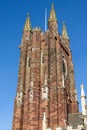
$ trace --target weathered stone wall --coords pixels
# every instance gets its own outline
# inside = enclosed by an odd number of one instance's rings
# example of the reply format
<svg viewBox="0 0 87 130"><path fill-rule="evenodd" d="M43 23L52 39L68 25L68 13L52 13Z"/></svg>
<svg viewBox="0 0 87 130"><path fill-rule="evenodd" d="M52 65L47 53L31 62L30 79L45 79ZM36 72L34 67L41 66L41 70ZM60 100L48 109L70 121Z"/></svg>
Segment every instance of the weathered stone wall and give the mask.
<svg viewBox="0 0 87 130"><path fill-rule="evenodd" d="M78 112L78 103L76 99L76 92L74 76L74 69L72 61L72 55L71 53L69 44L70 44L68 39L62 39L58 32L58 27L57 22L56 20L49 21L48 26L49 28L47 32L43 33L41 31L39 28L32 29L31 31L27 31L25 30L23 34L21 47L20 62L18 80L17 94L16 95L14 109L13 126L12 130L44 130L45 126L45 123L43 126L43 118L45 112L46 118L46 127L47 129L58 130L58 127L64 127L68 125L68 114Z"/></svg>

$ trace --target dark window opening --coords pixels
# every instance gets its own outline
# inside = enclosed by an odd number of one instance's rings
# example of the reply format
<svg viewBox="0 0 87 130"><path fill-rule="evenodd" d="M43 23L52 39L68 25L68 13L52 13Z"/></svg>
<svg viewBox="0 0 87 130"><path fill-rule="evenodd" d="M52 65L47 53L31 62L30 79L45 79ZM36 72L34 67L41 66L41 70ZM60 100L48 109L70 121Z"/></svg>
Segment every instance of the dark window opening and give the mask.
<svg viewBox="0 0 87 130"><path fill-rule="evenodd" d="M57 37L55 37L55 40L57 40Z"/></svg>
<svg viewBox="0 0 87 130"><path fill-rule="evenodd" d="M64 60L63 61L63 72L64 78L65 80L66 72L66 68Z"/></svg>
<svg viewBox="0 0 87 130"><path fill-rule="evenodd" d="M28 61L28 67L30 67L31 62L31 58L29 58Z"/></svg>

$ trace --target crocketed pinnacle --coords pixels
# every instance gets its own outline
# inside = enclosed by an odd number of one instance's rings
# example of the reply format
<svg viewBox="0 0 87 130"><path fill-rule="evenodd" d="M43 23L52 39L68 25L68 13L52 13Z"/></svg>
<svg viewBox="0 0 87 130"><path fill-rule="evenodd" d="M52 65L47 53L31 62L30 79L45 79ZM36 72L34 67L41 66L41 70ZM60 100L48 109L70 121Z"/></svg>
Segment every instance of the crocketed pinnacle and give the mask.
<svg viewBox="0 0 87 130"><path fill-rule="evenodd" d="M29 32L31 30L30 17L30 15L28 14L24 28L24 31L28 30Z"/></svg>
<svg viewBox="0 0 87 130"><path fill-rule="evenodd" d="M63 21L62 33L62 38L67 39L69 39L67 32L65 23Z"/></svg>
<svg viewBox="0 0 87 130"><path fill-rule="evenodd" d="M54 7L54 4L52 4L51 10L50 14L49 21L55 21L53 20L57 21L56 15Z"/></svg>

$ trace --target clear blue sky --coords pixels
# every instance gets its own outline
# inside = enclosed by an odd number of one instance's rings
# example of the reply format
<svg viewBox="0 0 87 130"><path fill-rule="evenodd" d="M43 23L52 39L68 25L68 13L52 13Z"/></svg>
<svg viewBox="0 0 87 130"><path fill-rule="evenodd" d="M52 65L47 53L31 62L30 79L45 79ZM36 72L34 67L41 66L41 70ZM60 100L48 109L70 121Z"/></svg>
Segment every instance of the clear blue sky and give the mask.
<svg viewBox="0 0 87 130"><path fill-rule="evenodd" d="M87 0L36 0L0 0L0 130L11 130L12 128L13 109L14 103L14 99L16 92L17 84L18 72L19 58L20 52L18 48L21 42L22 32L26 17L28 12L30 12L31 16L31 21L32 27L39 26L44 30L44 11L46 7L48 11L48 15L49 15L50 7L52 2L54 2L57 16L58 19L59 31L61 34L62 24L64 20L67 26L67 30L70 38L71 44L70 44L73 56L73 59L75 71L75 75L76 85L78 93L78 98L80 102L80 84L84 83L85 87L86 94L87 96Z"/></svg>

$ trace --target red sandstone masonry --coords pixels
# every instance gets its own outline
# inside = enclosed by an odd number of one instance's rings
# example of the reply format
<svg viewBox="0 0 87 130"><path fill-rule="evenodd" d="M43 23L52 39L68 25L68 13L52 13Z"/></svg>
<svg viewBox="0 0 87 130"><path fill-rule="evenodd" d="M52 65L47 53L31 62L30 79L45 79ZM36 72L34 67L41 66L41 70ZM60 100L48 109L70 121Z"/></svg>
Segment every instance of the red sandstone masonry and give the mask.
<svg viewBox="0 0 87 130"><path fill-rule="evenodd" d="M18 106L17 100L17 95L16 96L14 106L14 110L13 123L12 130L29 130L27 129L34 130L43 130L43 115L45 111L47 123L47 128L52 128L50 129L54 130L59 126L60 126L64 127L68 121L67 114L72 113L78 112L78 103L75 98L75 86L74 73L74 69L72 61L72 56L70 51L69 40L65 39L61 39L63 38L58 34L58 26L57 21L53 20L55 21L49 21L48 26L48 31L44 33L41 32L39 28L29 31L25 31L22 38L22 44L21 49L20 62L18 80L17 94L22 92L22 102L20 106ZM48 95L48 99L43 99L42 96L42 88L44 87L45 73L47 77L47 79ZM64 80L64 87L63 85L63 81L62 76L64 72L63 71L63 58L65 59L67 67L67 74ZM41 65L41 54L43 52L44 61ZM28 64L29 57L30 59L29 63Z"/></svg>

